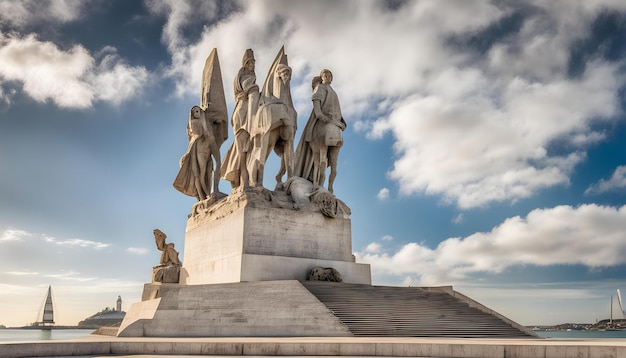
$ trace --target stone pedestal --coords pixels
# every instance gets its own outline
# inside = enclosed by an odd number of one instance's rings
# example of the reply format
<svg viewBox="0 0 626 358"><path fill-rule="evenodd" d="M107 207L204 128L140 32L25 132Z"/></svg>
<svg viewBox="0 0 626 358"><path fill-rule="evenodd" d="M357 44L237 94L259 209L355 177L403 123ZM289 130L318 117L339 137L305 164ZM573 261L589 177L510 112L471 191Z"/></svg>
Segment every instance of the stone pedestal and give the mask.
<svg viewBox="0 0 626 358"><path fill-rule="evenodd" d="M302 210L280 207L281 200L273 195L269 198L252 197L248 194L239 192L215 205L205 212L188 219L185 240L183 266L181 270L180 283L192 285L237 282L283 280L305 280L309 271L316 266L331 267L338 271L346 283L371 284L370 265L355 263L351 248L351 223L347 215L333 218L326 217L318 211Z"/></svg>
<svg viewBox="0 0 626 358"><path fill-rule="evenodd" d="M134 303L129 310L118 332L119 337L244 337L256 336L263 337L290 336L351 336L352 334L331 311L298 281L281 280L256 282L204 285L154 284L145 284L142 302Z"/></svg>
<svg viewBox="0 0 626 358"><path fill-rule="evenodd" d="M247 191L237 191L225 198L196 204L187 223L183 261L179 276L170 271L156 268L153 272L153 283L144 285L142 301L131 306L118 332L118 336L135 337L177 336L182 337L236 336L348 336L353 335L330 310L298 281L305 281L310 270L316 267L331 268L339 272L333 277L341 277L345 283L371 285L370 265L356 263L352 254L350 209L338 200L332 211L332 218L321 213L313 203L296 202L284 192L271 192L265 189L254 189ZM180 278L178 284L172 283L172 274ZM157 283L156 276L164 280Z"/></svg>
<svg viewBox="0 0 626 358"><path fill-rule="evenodd" d="M165 266L157 266L153 268L152 273L152 283L179 283L180 271L181 265L167 265Z"/></svg>

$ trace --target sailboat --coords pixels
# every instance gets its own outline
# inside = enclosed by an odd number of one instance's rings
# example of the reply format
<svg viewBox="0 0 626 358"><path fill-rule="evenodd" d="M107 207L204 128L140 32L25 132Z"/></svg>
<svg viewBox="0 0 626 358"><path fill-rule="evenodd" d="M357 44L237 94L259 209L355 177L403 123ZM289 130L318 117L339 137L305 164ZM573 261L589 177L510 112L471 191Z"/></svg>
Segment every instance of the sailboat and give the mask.
<svg viewBox="0 0 626 358"><path fill-rule="evenodd" d="M621 330L625 330L622 325L623 320L626 318L624 314L624 309L623 309L621 293L619 289L617 289L617 298L619 306L619 310L621 314L621 319L619 319L619 323L615 320L617 322L614 322L613 315L613 295L611 296L611 300L610 315L609 324L606 330L613 331Z"/></svg>
<svg viewBox="0 0 626 358"><path fill-rule="evenodd" d="M43 307L42 320L36 322L32 325L42 329L50 329L55 325L54 318L54 309L53 305L52 296L51 286L48 287L47 295L44 302Z"/></svg>

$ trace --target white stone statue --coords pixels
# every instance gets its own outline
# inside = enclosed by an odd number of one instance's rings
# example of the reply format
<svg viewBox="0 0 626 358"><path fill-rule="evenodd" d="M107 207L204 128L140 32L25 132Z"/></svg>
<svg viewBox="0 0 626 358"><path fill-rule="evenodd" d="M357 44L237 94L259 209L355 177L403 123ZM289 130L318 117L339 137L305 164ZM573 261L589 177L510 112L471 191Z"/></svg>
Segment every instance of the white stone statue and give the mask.
<svg viewBox="0 0 626 358"><path fill-rule="evenodd" d="M256 114L250 122L249 132L254 144L254 149L249 159L250 179L253 185L259 187L263 185L264 164L273 149L281 158L281 164L286 170L288 179L293 176L294 150L294 140L297 123L297 116L291 96L290 83L292 71L287 62L287 57L282 46L268 72L260 99L260 105ZM280 183L282 175L276 177Z"/></svg>
<svg viewBox="0 0 626 358"><path fill-rule="evenodd" d="M226 122L227 118L226 105L217 51L213 49L205 64L201 92L201 106L195 106L191 108L187 124L187 132L189 143L187 150L180 160L180 170L173 184L176 189L187 195L196 197L200 201L208 199L212 193L219 194L219 184L221 160L220 147L227 138L228 134Z"/></svg>
<svg viewBox="0 0 626 358"><path fill-rule="evenodd" d="M259 96L259 88L256 82L254 53L252 49L247 49L242 60L242 66L237 75L234 81L235 108L233 113L231 122L235 136L235 140L229 149L224 159L221 169L221 173L223 178L231 182L233 188L243 187L245 190L249 185L249 176L247 167L248 157L252 147L250 136L250 123L258 108Z"/></svg>
<svg viewBox="0 0 626 358"><path fill-rule="evenodd" d="M166 243L165 240L167 238L166 234L158 229L154 229L153 231L157 248L162 252L159 266L177 265L181 265L179 258L179 253L175 249L175 245L172 243Z"/></svg>
<svg viewBox="0 0 626 358"><path fill-rule="evenodd" d="M346 130L346 123L342 116L338 97L331 85L333 78L332 72L324 68L319 77L314 78L312 82L313 92L312 96L313 110L303 132L296 152L295 175L308 179L313 183L313 191L324 184L326 167L331 167L328 183L328 191L333 193L333 184L337 174L337 162L340 149L343 144L342 131Z"/></svg>

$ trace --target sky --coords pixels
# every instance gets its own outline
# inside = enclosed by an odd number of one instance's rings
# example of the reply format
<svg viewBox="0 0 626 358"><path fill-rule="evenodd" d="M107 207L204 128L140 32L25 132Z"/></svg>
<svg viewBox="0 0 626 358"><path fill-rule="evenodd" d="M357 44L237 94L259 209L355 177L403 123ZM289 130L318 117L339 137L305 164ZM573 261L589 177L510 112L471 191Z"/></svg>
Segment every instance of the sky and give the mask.
<svg viewBox="0 0 626 358"><path fill-rule="evenodd" d="M312 109L310 81L321 69L330 68L347 126L339 159L335 194L351 208L353 250L358 262L371 264L373 285L449 286L523 325L590 323L609 317L611 297L626 286L626 21L626 2L617 0L521 1L412 1L394 0L298 1L66 0L0 0L0 324L17 327L36 321L48 286L52 285L58 324L73 324L106 307L114 307L119 294L125 311L138 300L160 256L151 231L159 227L183 254L186 219L195 200L177 191L171 186L188 143L185 127L189 109L198 104L203 64L213 48L218 50L229 114L234 106L232 83L246 48L255 50L257 83L262 83L278 50L284 45L293 73L291 88L298 119L297 141ZM272 189L278 158L269 157L264 186ZM220 190L230 194L230 183L221 180ZM221 150L223 156L233 139L232 132Z"/></svg>

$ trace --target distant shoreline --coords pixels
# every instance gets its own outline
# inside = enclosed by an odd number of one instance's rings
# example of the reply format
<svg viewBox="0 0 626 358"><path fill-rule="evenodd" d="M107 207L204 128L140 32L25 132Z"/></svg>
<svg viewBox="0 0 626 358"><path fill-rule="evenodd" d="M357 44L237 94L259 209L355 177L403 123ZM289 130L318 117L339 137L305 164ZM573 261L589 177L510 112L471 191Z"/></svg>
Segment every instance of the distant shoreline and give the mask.
<svg viewBox="0 0 626 358"><path fill-rule="evenodd" d="M14 329L35 330L45 330L56 329L54 330L61 329L85 329L77 326L50 326L46 327L40 326L21 326L19 327L0 327L0 329Z"/></svg>

